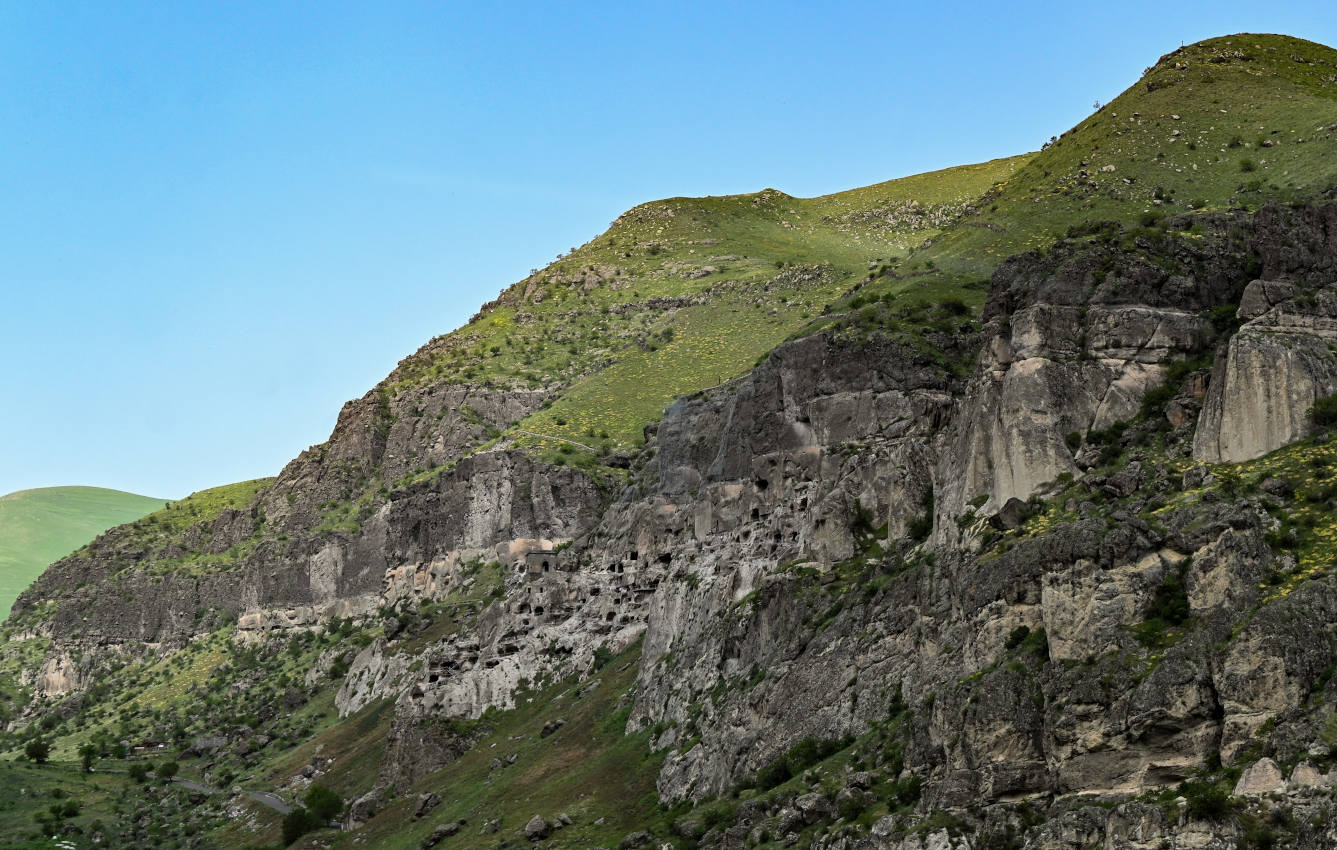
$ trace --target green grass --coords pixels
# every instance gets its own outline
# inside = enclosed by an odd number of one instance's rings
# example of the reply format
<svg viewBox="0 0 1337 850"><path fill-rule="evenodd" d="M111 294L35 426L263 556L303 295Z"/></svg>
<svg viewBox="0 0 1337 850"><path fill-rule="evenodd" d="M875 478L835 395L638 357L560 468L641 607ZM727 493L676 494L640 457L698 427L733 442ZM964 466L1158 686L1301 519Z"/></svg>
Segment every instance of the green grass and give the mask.
<svg viewBox="0 0 1337 850"><path fill-rule="evenodd" d="M138 519L164 506L166 501L114 490L91 487L52 487L21 491L0 497L0 614L6 615L17 596L51 563L73 552L107 529Z"/></svg>
<svg viewBox="0 0 1337 850"><path fill-rule="evenodd" d="M259 525L252 538L221 552L212 552L209 547L212 530L208 525L226 509L242 510L250 506L262 490L273 482L274 478L263 478L214 487L194 493L117 530L119 548L138 548L147 552L149 557L126 567L158 573L187 570L197 572L229 565L237 561L252 548L259 538ZM201 545L182 554L178 551L168 554L169 549L179 549L182 533L196 525L203 526Z"/></svg>
<svg viewBox="0 0 1337 850"><path fill-rule="evenodd" d="M338 837L336 847L414 848L439 824L466 819L466 829L438 845L445 850L479 846L478 831L486 819L501 818L500 832L487 838L487 847L521 827L536 813L550 819L566 812L574 824L554 833L544 845L556 848L615 847L624 835L642 828L664 835L666 814L658 805L654 782L664 755L649 753L648 733L625 735L629 694L635 679L640 646L619 655L586 683L566 680L521 695L516 710L487 712L477 723L491 731L476 746L457 761L420 781L410 793L402 795L359 831ZM416 822L410 818L419 792L438 792L444 800L428 817ZM567 723L547 738L538 735L544 724L555 717L562 717ZM490 765L494 756L504 759L515 754L516 762L494 772ZM345 760L344 770L356 773L359 765Z"/></svg>
<svg viewBox="0 0 1337 850"><path fill-rule="evenodd" d="M948 286L989 276L1004 258L1022 251L1043 249L1073 226L1088 221L1137 222L1141 216L1227 208L1255 208L1266 201L1309 197L1337 184L1337 133L1328 128L1337 121L1337 50L1286 36L1244 34L1207 40L1170 53L1120 96L1077 125L1007 178L994 193L933 243L894 267L901 277L879 280L875 290L903 293L925 286ZM1252 160L1254 171L1242 172L1241 159Z"/></svg>
<svg viewBox="0 0 1337 850"><path fill-rule="evenodd" d="M1220 499L1235 499L1246 496L1258 497L1260 483L1268 477L1286 482L1294 494L1282 500L1281 507L1270 507L1269 511L1279 522L1279 528L1269 535L1269 542L1275 550L1290 552L1296 559L1296 568L1288 573L1273 573L1261 587L1268 602L1289 594L1304 581L1330 574L1337 563L1337 512L1332 511L1337 498L1337 443L1306 440L1278 450L1258 459L1238 464L1220 464L1208 466L1214 478L1211 484L1181 492L1155 512L1159 514L1180 509L1199 501L1211 490Z"/></svg>
<svg viewBox="0 0 1337 850"><path fill-rule="evenodd" d="M36 850L56 847L53 841L37 836L38 828L33 816L48 810L50 806L73 800L79 807L81 813L64 821L79 827L85 834L75 839L76 846L81 848L93 846L87 839L93 821L112 822L115 797L127 784L125 777L102 773L85 774L72 765L48 764L40 767L32 764L0 761L0 850Z"/></svg>
<svg viewBox="0 0 1337 850"><path fill-rule="evenodd" d="M814 322L836 298L867 276L869 267L902 255L952 222L993 185L1016 171L1027 159L1023 156L929 173L812 199L795 198L774 190L745 195L669 199L640 205L619 218L605 233L507 290L466 326L423 347L387 380L392 392L429 381L564 390L551 406L515 427L582 443L604 452L639 446L642 431L675 397L713 386L743 373L780 342ZM557 443L523 436L518 441L556 454ZM564 455L585 451L571 446Z"/></svg>

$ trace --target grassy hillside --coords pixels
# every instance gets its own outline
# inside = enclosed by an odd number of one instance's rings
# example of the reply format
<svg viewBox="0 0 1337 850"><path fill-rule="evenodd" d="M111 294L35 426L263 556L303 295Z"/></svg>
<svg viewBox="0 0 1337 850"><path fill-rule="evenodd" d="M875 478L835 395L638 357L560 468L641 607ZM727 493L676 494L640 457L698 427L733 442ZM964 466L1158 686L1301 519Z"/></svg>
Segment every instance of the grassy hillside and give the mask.
<svg viewBox="0 0 1337 850"><path fill-rule="evenodd" d="M752 195L666 199L637 207L617 219L608 231L507 290L463 328L431 343L401 365L389 382L392 390L427 381L561 389L560 398L516 429L577 441L595 449L594 453L513 431L509 436L560 461L577 463L639 444L642 430L674 398L736 377L785 338L821 326L820 316L844 311L844 296L888 298L902 309L950 298L978 306L993 270L1008 255L1044 247L1084 222L1110 220L1137 227L1167 213L1240 207L1310 196L1337 185L1337 50L1298 39L1271 35L1237 35L1203 41L1162 57L1133 87L1036 153L924 174L813 199L795 198L770 189Z"/></svg>
<svg viewBox="0 0 1337 850"><path fill-rule="evenodd" d="M975 201L1029 160L1020 156L914 176L813 199L795 198L770 188L755 194L700 198L674 198L640 205L618 218L607 232L508 289L462 329L435 340L403 363L388 382L395 391L420 382L481 383L492 386L566 388L558 402L519 425L519 429L575 440L604 452L638 445L644 425L655 420L674 397L718 384L743 372L777 344L823 314L829 304L880 264L901 256L970 211ZM521 444L544 445L541 440L519 434Z"/></svg>
<svg viewBox="0 0 1337 850"><path fill-rule="evenodd" d="M14 600L48 564L72 552L109 528L135 520L163 507L166 501L114 490L90 487L53 487L21 491L0 497L0 611L7 615Z"/></svg>
<svg viewBox="0 0 1337 850"><path fill-rule="evenodd" d="M868 288L871 294L901 294L925 287L948 288L989 276L1003 258L1025 250L1041 249L1082 222L1111 220L1126 224L1148 223L1159 215L1205 209L1254 208L1269 200L1290 200L1311 196L1337 185L1337 49L1286 36L1245 34L1209 39L1166 54L1123 94L1050 143L1001 184L989 198L929 246L916 251Z"/></svg>

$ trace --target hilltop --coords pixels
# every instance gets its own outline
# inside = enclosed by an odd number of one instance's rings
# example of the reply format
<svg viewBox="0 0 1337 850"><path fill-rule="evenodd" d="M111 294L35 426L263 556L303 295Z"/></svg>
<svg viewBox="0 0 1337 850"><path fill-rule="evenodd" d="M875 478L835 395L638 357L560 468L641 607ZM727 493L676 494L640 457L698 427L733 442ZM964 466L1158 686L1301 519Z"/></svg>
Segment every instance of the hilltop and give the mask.
<svg viewBox="0 0 1337 850"><path fill-rule="evenodd" d="M795 198L770 188L754 194L701 198L673 198L641 205L620 216L604 233L503 292L462 329L433 341L400 365L387 381L391 394L425 382L560 392L550 410L535 414L515 427L619 451L640 445L643 430L675 398L733 378L784 339L818 319L871 268L903 256L971 212L979 199L1030 160L1023 155L908 177L812 199ZM963 296L978 305L983 293L978 287ZM519 444L535 445L536 438L520 435Z"/></svg>
<svg viewBox="0 0 1337 850"><path fill-rule="evenodd" d="M1163 216L1204 210L1255 209L1267 202L1299 200L1329 188L1337 179L1337 55L1332 48L1288 36L1240 34L1205 40L1168 53L1146 69L1137 83L1069 130L1052 139L946 235L911 253L870 291L904 293L909 279L917 286L958 284L989 276L1005 257L1045 247L1070 229L1091 222L1150 223Z"/></svg>
<svg viewBox="0 0 1337 850"><path fill-rule="evenodd" d="M97 762L86 810L10 799L6 823L32 820L85 844L174 847L589 848L884 850L1069 850L1073 847L1315 848L1337 845L1337 631L1337 350L1337 50L1282 36L1234 35L1187 46L1159 59L1130 90L1037 152L803 200L778 192L649 202L623 214L601 235L505 290L463 328L430 341L341 413L330 440L299 455L276 477L207 490L113 530L51 566L17 602L0 646L0 700L13 728L0 737L2 785L35 782L39 768L5 766L40 741L58 763ZM118 772L147 761L199 784L117 782ZM313 812L334 797L340 829ZM277 815L273 797L313 809Z"/></svg>
<svg viewBox="0 0 1337 850"><path fill-rule="evenodd" d="M20 491L0 497L0 610L7 612L15 599L49 564L71 553L108 529L137 519L164 506L166 501L111 489L71 486L44 488Z"/></svg>

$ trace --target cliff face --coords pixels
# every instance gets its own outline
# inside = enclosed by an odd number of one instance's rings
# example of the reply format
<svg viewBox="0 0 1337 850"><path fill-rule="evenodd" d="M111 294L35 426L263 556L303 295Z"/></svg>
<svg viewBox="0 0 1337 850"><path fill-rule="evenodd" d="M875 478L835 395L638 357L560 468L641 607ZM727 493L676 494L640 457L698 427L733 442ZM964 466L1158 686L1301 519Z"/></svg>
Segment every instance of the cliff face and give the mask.
<svg viewBox="0 0 1337 850"><path fill-rule="evenodd" d="M1164 449L1138 448L1118 472L1099 474L1102 450L1082 436L1140 416L1147 390L1163 385L1171 363L1210 351L1217 338L1229 349L1251 330L1219 338L1209 318L1237 302L1254 274L1293 280L1323 277L1334 255L1325 208L1214 222L1207 244L1140 236L1121 246L1098 238L1011 261L995 276L977 368L957 393L946 393L931 372L891 374L872 349L844 359L853 386L875 386L854 430L833 429L810 411L845 409L857 394L840 394L827 359L809 358L806 380L781 374L780 387L827 386L831 396L790 400L781 392L759 412L748 384L702 422L703 401L671 409L659 431L660 497L702 487L693 512L699 517L724 489L751 518L727 545L693 542L690 582L665 582L655 600L647 634L635 724L673 726L660 743L691 739L693 748L669 757L659 787L664 796L718 794L808 736L830 739L861 732L885 713L893 694L937 695L917 743L941 804L965 805L976 788L993 799L1058 792L1137 791L1185 778L1218 751L1228 758L1288 698L1240 694L1241 680L1223 687L1221 675L1246 676L1242 658L1211 658L1209 635L1229 635L1261 600L1255 584L1273 567L1274 553L1263 540L1274 521L1248 504L1147 515L1149 507L1177 492L1203 384L1218 392L1220 368L1178 379L1141 427L1170 429ZM1148 676L1097 665L1085 671L1064 667L1141 650L1129 632L1145 620L1159 588L1181 569L1196 630L1174 645ZM1084 479L1086 488L1062 502L1065 520L1001 553L995 529L1011 528L1004 505L1042 493L1061 497ZM1022 675L998 666L1009 656L1006 641L1018 628L1045 635L1045 668ZM778 520L816 505L839 506L824 519L842 545L792 534ZM934 557L906 553L904 530L932 489ZM858 552L849 532L859 505L888 526L888 551ZM1311 258L1306 265L1268 252L1282 231ZM771 438L759 445L729 426L739 408ZM753 378L794 361L787 350ZM739 544L761 534L762 558ZM756 468L791 470L777 483ZM860 446L847 460L838 450L846 440ZM694 447L680 448L678 433L691 433ZM812 576L793 564L811 558ZM1319 597L1289 604L1327 606ZM1094 676L1101 696L1084 694Z"/></svg>
<svg viewBox="0 0 1337 850"><path fill-rule="evenodd" d="M376 639L346 654L336 705L347 716L385 698L395 702L376 784L402 794L473 746L471 727L442 722L513 708L530 685L596 669L600 659L643 640L627 731L651 731L651 748L665 753L657 789L664 802L705 799L751 783L809 738L845 747L896 718L894 741L856 745L872 781L915 788L910 810L818 839L825 850L921 846L913 825L936 810L963 813L977 838L1008 824L1022 801L1049 814L1023 836L1031 847L1144 846L1148 840L1190 841L1194 820L1145 796L1212 771L1249 768L1264 754L1290 770L1306 758L1325 768L1330 671L1337 656L1337 597L1311 533L1288 517L1303 486L1270 459L1236 469L1202 464L1251 461L1308 437L1313 401L1337 391L1337 204L1176 219L1153 231L1094 225L1049 249L1008 260L994 277L981 326L945 302L908 320L877 302L780 346L744 377L673 403L625 471L553 465L493 435L542 405L548 393L450 388L374 392L346 407L328 445L303 454L251 503L185 533L182 544L219 556L258 540L222 569L145 572L115 532L51 569L18 604L18 621L52 641L36 689L50 699L88 687L103 659L138 641L171 646L231 623L240 641L259 646L346 616L385 626ZM701 847L732 847L760 823L777 836L815 818L796 800L776 799L699 838ZM413 641L395 632L389 615L438 605L450 627ZM1293 447L1295 463L1326 471L1329 451L1323 442ZM1268 789L1292 793L1329 780L1302 771ZM1133 801L1117 808L1073 805L1082 798Z"/></svg>

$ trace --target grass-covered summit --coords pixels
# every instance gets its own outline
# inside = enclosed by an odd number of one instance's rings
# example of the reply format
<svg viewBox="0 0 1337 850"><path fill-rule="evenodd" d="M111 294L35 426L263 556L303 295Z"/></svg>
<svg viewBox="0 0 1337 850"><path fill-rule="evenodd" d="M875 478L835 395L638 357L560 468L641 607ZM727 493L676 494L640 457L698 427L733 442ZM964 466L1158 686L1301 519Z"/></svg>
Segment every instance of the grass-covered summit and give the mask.
<svg viewBox="0 0 1337 850"><path fill-rule="evenodd" d="M436 339L405 361L387 382L394 392L425 381L562 390L554 405L517 426L521 429L571 439L603 451L630 448L672 399L734 378L779 343L815 320L873 268L904 255L972 211L979 198L1026 163L1026 155L918 175L817 198L799 199L770 188L754 194L699 198L674 198L643 204L620 216L605 233L509 288L458 331ZM520 443L536 441L519 434Z"/></svg>
<svg viewBox="0 0 1337 850"><path fill-rule="evenodd" d="M1283 35L1239 34L1199 41L1162 56L1135 84L1071 129L1045 143L1044 148L933 244L912 253L872 289L902 293L929 280L946 287L988 276L1004 258L1022 251L1041 249L1083 222L1115 221L1125 225L1151 221L1162 215L1208 209L1254 209L1266 201L1302 199L1337 184L1337 49Z"/></svg>
<svg viewBox="0 0 1337 850"><path fill-rule="evenodd" d="M508 289L465 326L433 341L405 361L387 383L393 391L426 381L559 390L555 403L519 425L518 429L573 440L604 452L632 447L671 399L733 378L787 337L820 327L819 316L843 312L849 295L886 298L902 305L953 298L973 307L980 305L988 278L1006 256L1043 247L1085 222L1113 221L1126 226L1144 225L1167 213L1255 207L1267 201L1307 198L1337 183L1337 50L1287 36L1244 34L1206 40L1165 55L1128 90L1036 153L924 174L817 198L799 199L772 189L749 195L669 199L641 205L620 216L606 232ZM542 445L550 454L557 444L512 432L519 442Z"/></svg>
<svg viewBox="0 0 1337 850"><path fill-rule="evenodd" d="M0 610L7 614L16 597L51 563L72 552L109 528L133 521L163 507L164 500L104 488L70 486L23 490L0 497Z"/></svg>

